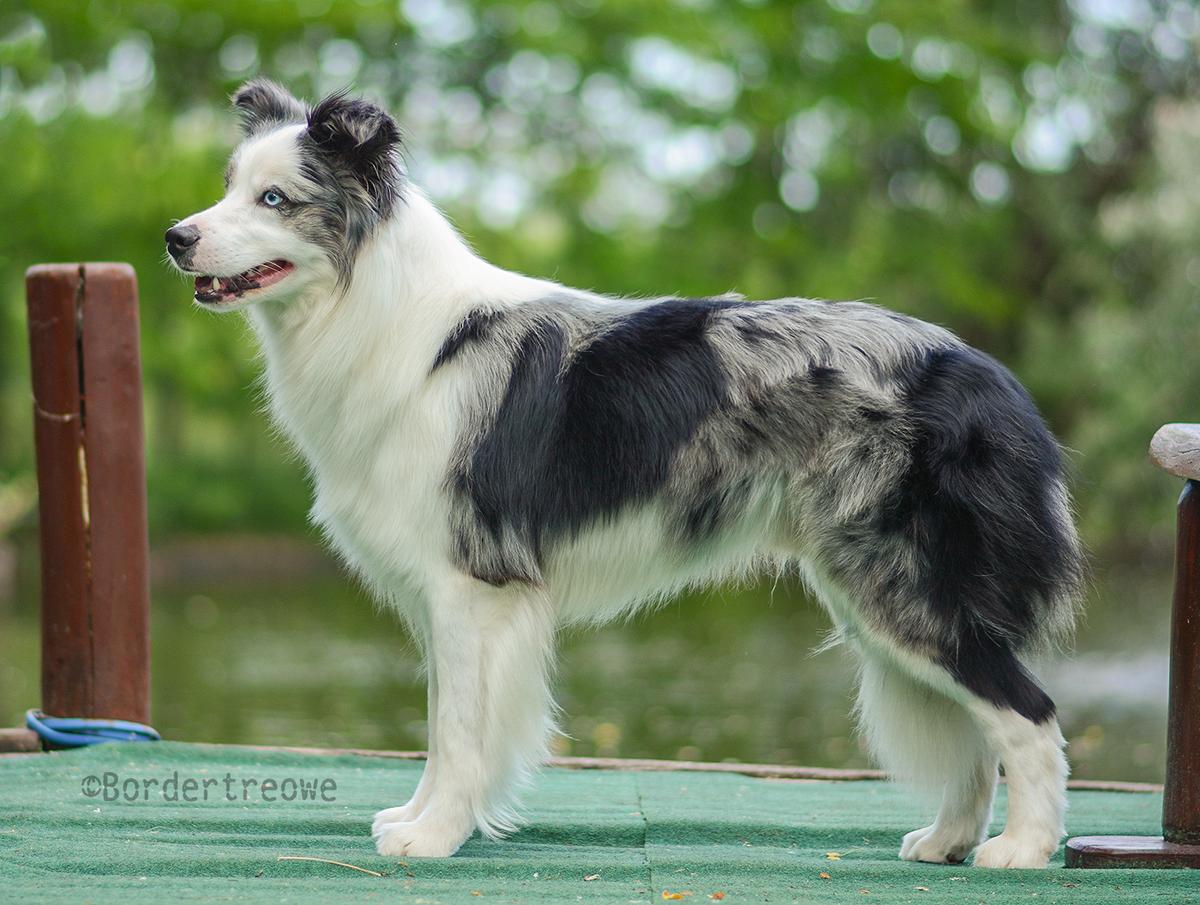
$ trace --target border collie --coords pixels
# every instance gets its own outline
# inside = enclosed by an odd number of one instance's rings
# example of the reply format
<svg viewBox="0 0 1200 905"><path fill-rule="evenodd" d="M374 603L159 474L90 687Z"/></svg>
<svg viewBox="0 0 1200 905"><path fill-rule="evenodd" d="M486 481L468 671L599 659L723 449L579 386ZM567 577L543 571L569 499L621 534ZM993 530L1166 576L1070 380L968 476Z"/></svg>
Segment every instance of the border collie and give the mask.
<svg viewBox="0 0 1200 905"><path fill-rule="evenodd" d="M1022 663L1023 653L1067 637L1084 569L1058 447L1026 392L1003 366L941 328L867 304L794 298L752 303L739 297L620 299L508 272L481 260L404 173L397 123L374 104L337 93L309 107L272 82L255 79L233 94L245 138L228 163L225 198L167 230L167 248L176 268L195 278L195 302L213 312L245 311L262 348L271 414L307 461L314 487L312 518L353 572L400 613L420 645L428 672L429 760L409 802L377 813L372 831L380 854L449 857L475 829L495 839L518 825L515 794L545 756L554 725L550 678L558 627L617 618L690 586L746 576L759 569L794 569L813 590L861 664L858 716L874 753L890 772L940 796L936 819L902 839L901 858L994 867L1044 867L1064 834L1066 763L1054 705ZM987 840L999 763L1009 784L1007 826Z"/></svg>

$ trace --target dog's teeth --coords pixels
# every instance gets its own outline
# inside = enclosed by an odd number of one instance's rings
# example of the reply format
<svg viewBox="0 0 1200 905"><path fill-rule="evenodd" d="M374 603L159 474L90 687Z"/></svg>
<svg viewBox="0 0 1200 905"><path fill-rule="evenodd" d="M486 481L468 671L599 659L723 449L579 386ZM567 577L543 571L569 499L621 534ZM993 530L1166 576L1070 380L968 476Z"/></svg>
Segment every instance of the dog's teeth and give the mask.
<svg viewBox="0 0 1200 905"><path fill-rule="evenodd" d="M214 277L211 282L211 289L214 291L220 291L220 284L219 279Z"/></svg>

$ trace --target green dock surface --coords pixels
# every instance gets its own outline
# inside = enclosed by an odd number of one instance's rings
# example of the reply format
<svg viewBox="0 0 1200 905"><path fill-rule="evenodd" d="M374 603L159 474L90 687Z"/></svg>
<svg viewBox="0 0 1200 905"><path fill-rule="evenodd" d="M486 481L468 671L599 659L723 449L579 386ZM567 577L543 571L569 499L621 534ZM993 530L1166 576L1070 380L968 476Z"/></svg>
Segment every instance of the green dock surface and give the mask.
<svg viewBox="0 0 1200 905"><path fill-rule="evenodd" d="M503 843L473 837L453 859L400 861L376 855L368 829L375 810L405 801L422 768L417 762L352 755L319 755L166 742L110 745L56 754L0 757L0 902L158 903L245 901L280 903L362 901L433 903L529 902L654 903L918 902L923 903L1200 903L1200 871L1071 871L1061 867L1061 852L1050 870L990 871L902 862L895 856L902 836L929 816L904 789L881 782L782 781L709 773L547 770L526 797L530 825ZM1068 824L1072 834L1155 834L1159 826L1161 795L1143 793L1072 791ZM301 779L309 790L307 801L262 800L296 793ZM383 876L319 861L279 860L284 855L340 861ZM1005 812L1001 791L995 833Z"/></svg>

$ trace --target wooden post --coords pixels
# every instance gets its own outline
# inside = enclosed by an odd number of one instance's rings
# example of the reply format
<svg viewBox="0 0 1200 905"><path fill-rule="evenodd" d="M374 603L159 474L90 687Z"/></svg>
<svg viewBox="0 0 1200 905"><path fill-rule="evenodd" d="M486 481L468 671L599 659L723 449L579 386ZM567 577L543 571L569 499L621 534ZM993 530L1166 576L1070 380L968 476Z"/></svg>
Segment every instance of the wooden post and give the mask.
<svg viewBox="0 0 1200 905"><path fill-rule="evenodd" d="M26 277L39 500L42 595L42 709L49 715L149 721L149 604L146 499L136 276L128 264L49 264L29 268Z"/></svg>
<svg viewBox="0 0 1200 905"><path fill-rule="evenodd" d="M1172 633L1169 711L1175 717L1168 722L1166 782L1164 788L1163 836L1170 842L1195 845L1200 852L1200 481L1191 479L1186 482L1178 504L1178 524ZM1200 448L1200 430L1195 444Z"/></svg>
<svg viewBox="0 0 1200 905"><path fill-rule="evenodd" d="M1171 424L1160 429L1151 443L1151 458L1157 466L1186 480L1177 509L1177 536L1170 658L1166 779L1164 787L1163 830L1162 837L1077 837L1068 841L1066 853L1067 867L1103 868L1118 867L1200 867L1200 425Z"/></svg>

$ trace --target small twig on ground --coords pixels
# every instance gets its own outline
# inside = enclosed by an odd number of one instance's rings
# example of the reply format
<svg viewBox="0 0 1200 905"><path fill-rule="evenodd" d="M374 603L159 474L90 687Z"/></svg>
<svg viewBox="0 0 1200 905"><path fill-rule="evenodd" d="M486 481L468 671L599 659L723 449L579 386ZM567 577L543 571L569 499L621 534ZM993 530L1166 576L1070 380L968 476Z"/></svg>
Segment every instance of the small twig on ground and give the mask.
<svg viewBox="0 0 1200 905"><path fill-rule="evenodd" d="M382 873L372 870L347 863L334 860L310 856L281 855L277 857L277 861L306 861L324 863L350 869L371 875L377 877L384 877Z"/></svg>

